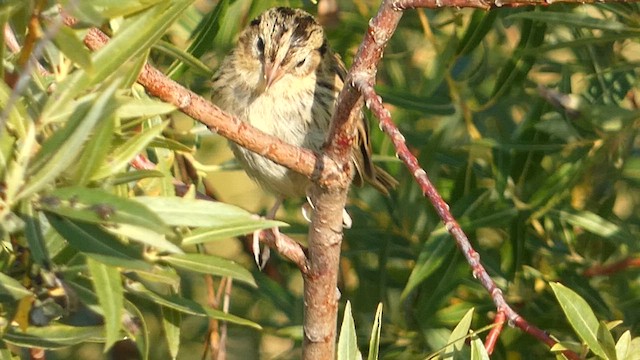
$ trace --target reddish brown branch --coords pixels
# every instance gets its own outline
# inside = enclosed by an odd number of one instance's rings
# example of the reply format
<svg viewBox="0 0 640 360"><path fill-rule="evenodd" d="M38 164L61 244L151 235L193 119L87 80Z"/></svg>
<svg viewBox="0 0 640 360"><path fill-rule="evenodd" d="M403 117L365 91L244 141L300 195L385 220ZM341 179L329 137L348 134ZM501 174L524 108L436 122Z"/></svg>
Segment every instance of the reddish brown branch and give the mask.
<svg viewBox="0 0 640 360"><path fill-rule="evenodd" d="M393 8L400 11L409 9L422 8L429 8L433 9L446 7L467 8L477 8L486 10L504 7L546 6L556 3L593 4L598 3L598 1L592 0L588 1L580 0L528 0L526 1L516 0L445 0L397 0L392 3Z"/></svg>
<svg viewBox="0 0 640 360"><path fill-rule="evenodd" d="M499 310L494 320L495 326L491 329L485 341L485 348L490 356L495 349L495 345L502 331L506 318L505 313Z"/></svg>
<svg viewBox="0 0 640 360"><path fill-rule="evenodd" d="M333 187L326 187L319 183L314 183L311 192L311 198L315 208L308 239L309 245L308 249L309 271L304 277L305 289L304 293L305 313L303 326L304 330L303 356L304 360L325 360L334 358L339 294L337 288L337 284L342 234L342 214L347 196L348 182L335 182ZM402 14L383 5L378 14L372 21L382 26L376 27L382 31L367 33L359 49L338 100L332 121L328 144L324 152L331 157L348 176L351 172L350 160L356 133L356 122L361 118L362 96L353 85L356 73L374 73L383 53L387 41L393 33Z"/></svg>
<svg viewBox="0 0 640 360"><path fill-rule="evenodd" d="M382 105L382 99L376 94L372 84L372 79L361 78L356 84L361 90L365 97L365 102L380 122L380 128L390 136L399 158L403 161L421 188L425 196L429 199L448 231L455 240L459 248L467 260L472 270L473 277L479 281L491 296L499 313L503 313L511 324L542 341L550 347L558 343L545 332L530 324L512 309L507 303L501 290L492 279L480 261L480 256L473 248L464 232L449 210L449 206L442 198L429 179L426 172L421 168L415 156L411 153L406 144L403 136L392 121L389 111ZM568 350L562 352L570 359L580 359L578 355Z"/></svg>

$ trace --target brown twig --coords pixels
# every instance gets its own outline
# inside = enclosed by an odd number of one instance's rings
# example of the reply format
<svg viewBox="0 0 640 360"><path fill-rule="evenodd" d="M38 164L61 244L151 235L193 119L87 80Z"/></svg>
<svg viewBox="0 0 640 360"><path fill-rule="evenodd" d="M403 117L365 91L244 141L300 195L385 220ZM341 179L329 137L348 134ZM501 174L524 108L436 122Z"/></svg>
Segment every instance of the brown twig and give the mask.
<svg viewBox="0 0 640 360"><path fill-rule="evenodd" d="M587 277L604 276L611 275L629 268L640 268L640 258L628 258L611 264L603 265L596 265L589 268L584 271L583 275Z"/></svg>
<svg viewBox="0 0 640 360"><path fill-rule="evenodd" d="M479 254L475 251L458 223L449 210L449 206L442 198L429 179L426 172L420 166L416 158L409 150L406 144L405 139L393 122L389 112L383 105L381 97L377 95L373 87L375 80L375 72L368 66L356 67L359 61L371 61L371 66L375 66L376 62L382 55L383 49L395 29L400 18L398 10L417 5L427 3L418 1L392 1L386 0L381 6L379 13L370 23L367 32L360 49L371 47L368 53L370 57L360 57L361 53L356 56L356 62L351 71L351 85L355 85L364 98L366 105L380 121L380 127L391 139L399 157L407 167L427 198L428 198L470 265L474 278L478 279L491 296L498 312L507 318L510 323L542 341L550 347L557 343L547 333L530 324L512 309L505 300L502 292L491 278L481 262ZM568 350L562 352L570 359L579 359L578 355Z"/></svg>
<svg viewBox="0 0 640 360"><path fill-rule="evenodd" d="M523 1L519 0L394 0L391 6L396 10L403 10L419 8L429 8L433 9L446 7L467 8L475 8L487 10L498 8L507 7L515 8L515 7L538 6L547 6L556 3L582 4L595 3L599 1L591 0L587 1L581 0L527 0Z"/></svg>

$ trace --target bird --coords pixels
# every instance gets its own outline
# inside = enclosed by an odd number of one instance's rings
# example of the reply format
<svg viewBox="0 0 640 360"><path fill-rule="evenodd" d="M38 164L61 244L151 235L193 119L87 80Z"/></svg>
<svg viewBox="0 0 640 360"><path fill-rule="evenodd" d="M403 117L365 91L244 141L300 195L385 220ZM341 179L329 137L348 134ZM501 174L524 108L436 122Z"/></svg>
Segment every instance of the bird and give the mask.
<svg viewBox="0 0 640 360"><path fill-rule="evenodd" d="M320 152L326 141L338 95L343 88L346 75L346 68L340 57L330 48L323 28L313 16L304 10L284 7L275 7L267 10L251 21L240 34L236 45L223 60L212 80L213 95L212 100L218 107L268 134L275 136L289 144ZM311 182L308 178L230 141L231 150L244 171L263 188L277 197L276 203L267 214L266 218L274 218L277 210L285 198L305 197ZM358 121L356 139L351 161L355 169L353 183L359 186L366 182L385 195L399 183L389 174L372 163L368 123L363 114ZM254 236L254 251L257 245Z"/></svg>

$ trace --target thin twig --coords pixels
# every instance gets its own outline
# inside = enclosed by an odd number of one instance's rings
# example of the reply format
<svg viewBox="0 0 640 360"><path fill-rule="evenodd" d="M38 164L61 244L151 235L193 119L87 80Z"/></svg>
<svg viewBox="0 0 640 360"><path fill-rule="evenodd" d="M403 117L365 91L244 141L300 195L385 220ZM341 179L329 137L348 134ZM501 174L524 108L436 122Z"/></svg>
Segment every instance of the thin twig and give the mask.
<svg viewBox="0 0 640 360"><path fill-rule="evenodd" d="M517 7L540 6L548 6L555 3L582 4L594 4L600 1L592 0L587 1L583 0L502 0L394 0L391 6L396 10L403 10L419 8L429 8L434 9L447 7L464 8L475 8L487 10L498 8L507 7L513 8Z"/></svg>
<svg viewBox="0 0 640 360"><path fill-rule="evenodd" d="M495 326L491 329L485 340L484 346L490 356L495 349L495 345L502 331L504 323L505 323L506 319L505 313L499 310L494 320Z"/></svg>
<svg viewBox="0 0 640 360"><path fill-rule="evenodd" d="M603 265L596 265L589 268L584 271L583 275L587 277L604 276L611 275L619 272L624 271L630 268L640 268L640 258L628 258L611 264Z"/></svg>
<svg viewBox="0 0 640 360"><path fill-rule="evenodd" d="M357 85L365 97L365 102L372 112L380 120L380 127L391 139L399 157L407 167L422 190L424 195L429 199L448 231L452 236L471 267L473 276L478 280L491 296L498 311L506 316L510 325L515 326L542 341L550 347L558 343L545 332L530 324L510 307L506 301L501 289L497 286L480 261L480 256L472 247L467 236L449 210L449 206L442 198L429 179L426 172L421 168L416 158L407 147L404 137L393 123L389 111L383 106L381 97L376 94L370 80L360 78ZM562 353L569 358L577 360L581 358L572 351L567 350Z"/></svg>

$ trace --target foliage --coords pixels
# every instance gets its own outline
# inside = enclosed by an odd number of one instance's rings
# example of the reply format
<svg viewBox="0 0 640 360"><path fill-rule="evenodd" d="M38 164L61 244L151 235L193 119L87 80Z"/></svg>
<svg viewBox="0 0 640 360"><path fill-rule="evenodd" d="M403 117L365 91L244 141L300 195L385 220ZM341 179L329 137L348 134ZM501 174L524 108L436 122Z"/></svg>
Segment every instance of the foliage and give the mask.
<svg viewBox="0 0 640 360"><path fill-rule="evenodd" d="M316 6L302 1L199 1L195 7L190 0L61 2L67 11L81 21L72 29L62 26L53 1L4 1L0 6L1 23L10 23L23 50L15 55L5 48L0 89L0 237L0 320L3 358L30 346L52 349L50 358L75 358L91 350L94 356L129 337L143 358L198 358L203 351L209 318L230 321L229 358L256 358L262 343L263 357L299 358L302 305L298 268L276 257L269 273L259 273L231 237L280 224L259 219L233 205L196 199L196 189L256 211L255 195L245 203L231 194L255 189L231 180L223 140L180 114L176 109L149 97L134 79L146 59L177 81L208 97L207 80L245 23L272 5L304 6L313 13ZM519 314L561 341L553 350L518 329L504 328L492 358L551 358L564 347L599 358L636 359L640 352L637 268L587 277L596 266L638 257L640 183L638 87L640 12L637 4L608 4L480 11L449 9L407 11L389 45L378 73L377 88L411 147L469 235L488 270ZM397 160L385 135L373 130L377 158L402 184L388 199L367 188L355 189L348 209L355 223L345 234L340 290L346 306L338 354L361 354L371 359L418 359L440 354L450 358L486 358L481 338L491 326L496 309L419 190ZM340 25L327 28L331 45L350 63L378 1L341 2ZM208 307L202 273L234 278L230 314ZM91 54L80 40L91 25L109 29L112 39L106 48ZM307 225L297 213L298 201L286 205L287 234L305 233ZM32 12L43 5L41 40L26 36ZM176 193L174 180L193 185L181 198ZM155 163L153 170L133 165L143 157ZM149 343L162 331L164 344L150 348ZM33 55L46 71L35 68L28 55ZM385 317L375 308L383 302Z"/></svg>

